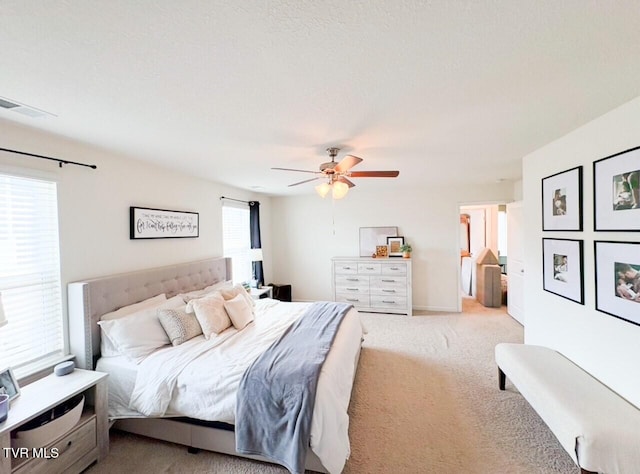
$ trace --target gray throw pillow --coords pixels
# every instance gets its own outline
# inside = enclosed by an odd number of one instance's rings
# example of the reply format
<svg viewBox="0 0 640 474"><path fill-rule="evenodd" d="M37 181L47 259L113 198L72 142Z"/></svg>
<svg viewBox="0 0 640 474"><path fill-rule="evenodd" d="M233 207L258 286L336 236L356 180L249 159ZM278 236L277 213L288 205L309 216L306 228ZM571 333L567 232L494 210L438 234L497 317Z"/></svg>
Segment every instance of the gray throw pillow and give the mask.
<svg viewBox="0 0 640 474"><path fill-rule="evenodd" d="M202 329L194 314L188 314L182 309L160 309L157 314L160 322L171 342L175 346L179 345L203 333Z"/></svg>

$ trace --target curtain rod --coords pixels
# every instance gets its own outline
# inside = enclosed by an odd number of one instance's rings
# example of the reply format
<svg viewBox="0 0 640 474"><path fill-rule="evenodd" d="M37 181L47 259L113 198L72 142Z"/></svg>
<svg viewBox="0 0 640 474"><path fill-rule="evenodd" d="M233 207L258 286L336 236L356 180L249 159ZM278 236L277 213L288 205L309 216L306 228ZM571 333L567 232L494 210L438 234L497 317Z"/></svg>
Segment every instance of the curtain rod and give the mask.
<svg viewBox="0 0 640 474"><path fill-rule="evenodd" d="M71 161L59 159L42 155L35 154L4 148L0 148L0 151L3 151L41 159L44 159L58 162L60 168L61 167L66 164L74 165L86 167L94 169L98 169L96 165L92 165Z"/></svg>
<svg viewBox="0 0 640 474"><path fill-rule="evenodd" d="M220 200L227 200L239 202L244 203L251 205L251 203L258 202L259 204L259 201L247 201L231 198L223 196L220 196Z"/></svg>

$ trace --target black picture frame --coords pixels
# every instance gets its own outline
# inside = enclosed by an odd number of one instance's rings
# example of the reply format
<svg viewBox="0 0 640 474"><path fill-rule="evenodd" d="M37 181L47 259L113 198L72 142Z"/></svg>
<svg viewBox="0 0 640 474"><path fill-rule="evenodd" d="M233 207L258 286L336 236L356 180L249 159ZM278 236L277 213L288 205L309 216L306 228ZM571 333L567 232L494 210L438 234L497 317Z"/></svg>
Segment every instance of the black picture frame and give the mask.
<svg viewBox="0 0 640 474"><path fill-rule="evenodd" d="M597 239L594 243L595 287L596 310L625 321L640 326L640 242L598 241ZM631 270L628 274L626 266Z"/></svg>
<svg viewBox="0 0 640 474"><path fill-rule="evenodd" d="M543 238L543 290L552 293L579 304L584 305L584 240Z"/></svg>
<svg viewBox="0 0 640 474"><path fill-rule="evenodd" d="M404 255L400 249L405 243L404 236L387 236L387 245L389 249L388 254L389 257L401 257Z"/></svg>
<svg viewBox="0 0 640 474"><path fill-rule="evenodd" d="M542 231L583 231L583 166L578 166L543 178L541 184L542 206Z"/></svg>
<svg viewBox="0 0 640 474"><path fill-rule="evenodd" d="M130 209L130 239L135 240L144 239L189 238L195 238L199 237L199 213L195 212L169 210L138 207L132 207Z"/></svg>
<svg viewBox="0 0 640 474"><path fill-rule="evenodd" d="M11 368L6 368L0 372L0 393L6 393L9 397L9 401L11 401L20 395L20 388L17 380Z"/></svg>
<svg viewBox="0 0 640 474"><path fill-rule="evenodd" d="M594 231L633 232L640 232L640 147L636 147L596 160L593 164L594 210Z"/></svg>

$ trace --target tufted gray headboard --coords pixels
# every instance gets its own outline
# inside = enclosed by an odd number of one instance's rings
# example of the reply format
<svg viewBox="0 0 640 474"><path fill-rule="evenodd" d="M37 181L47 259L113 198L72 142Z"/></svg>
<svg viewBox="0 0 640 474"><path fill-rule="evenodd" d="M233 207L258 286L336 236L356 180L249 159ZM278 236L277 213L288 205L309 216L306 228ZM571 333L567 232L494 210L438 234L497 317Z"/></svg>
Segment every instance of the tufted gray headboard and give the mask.
<svg viewBox="0 0 640 474"><path fill-rule="evenodd" d="M70 349L76 360L76 365L81 368L92 370L100 351L100 332L98 324L99 318L104 314L165 292L168 298L177 294L203 288L220 281L231 280L232 275L230 258L219 257L199 261L109 276L84 281L69 283L68 288L68 300Z"/></svg>

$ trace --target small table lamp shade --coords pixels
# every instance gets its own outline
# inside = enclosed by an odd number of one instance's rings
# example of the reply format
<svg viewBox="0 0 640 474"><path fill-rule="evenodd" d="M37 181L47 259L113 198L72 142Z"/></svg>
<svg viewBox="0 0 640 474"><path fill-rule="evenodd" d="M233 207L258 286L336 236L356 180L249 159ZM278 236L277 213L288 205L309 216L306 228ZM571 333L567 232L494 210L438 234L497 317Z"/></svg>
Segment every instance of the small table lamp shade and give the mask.
<svg viewBox="0 0 640 474"><path fill-rule="evenodd" d="M261 248L253 248L255 249L250 249L249 255L252 262L263 261L263 257L262 250Z"/></svg>

